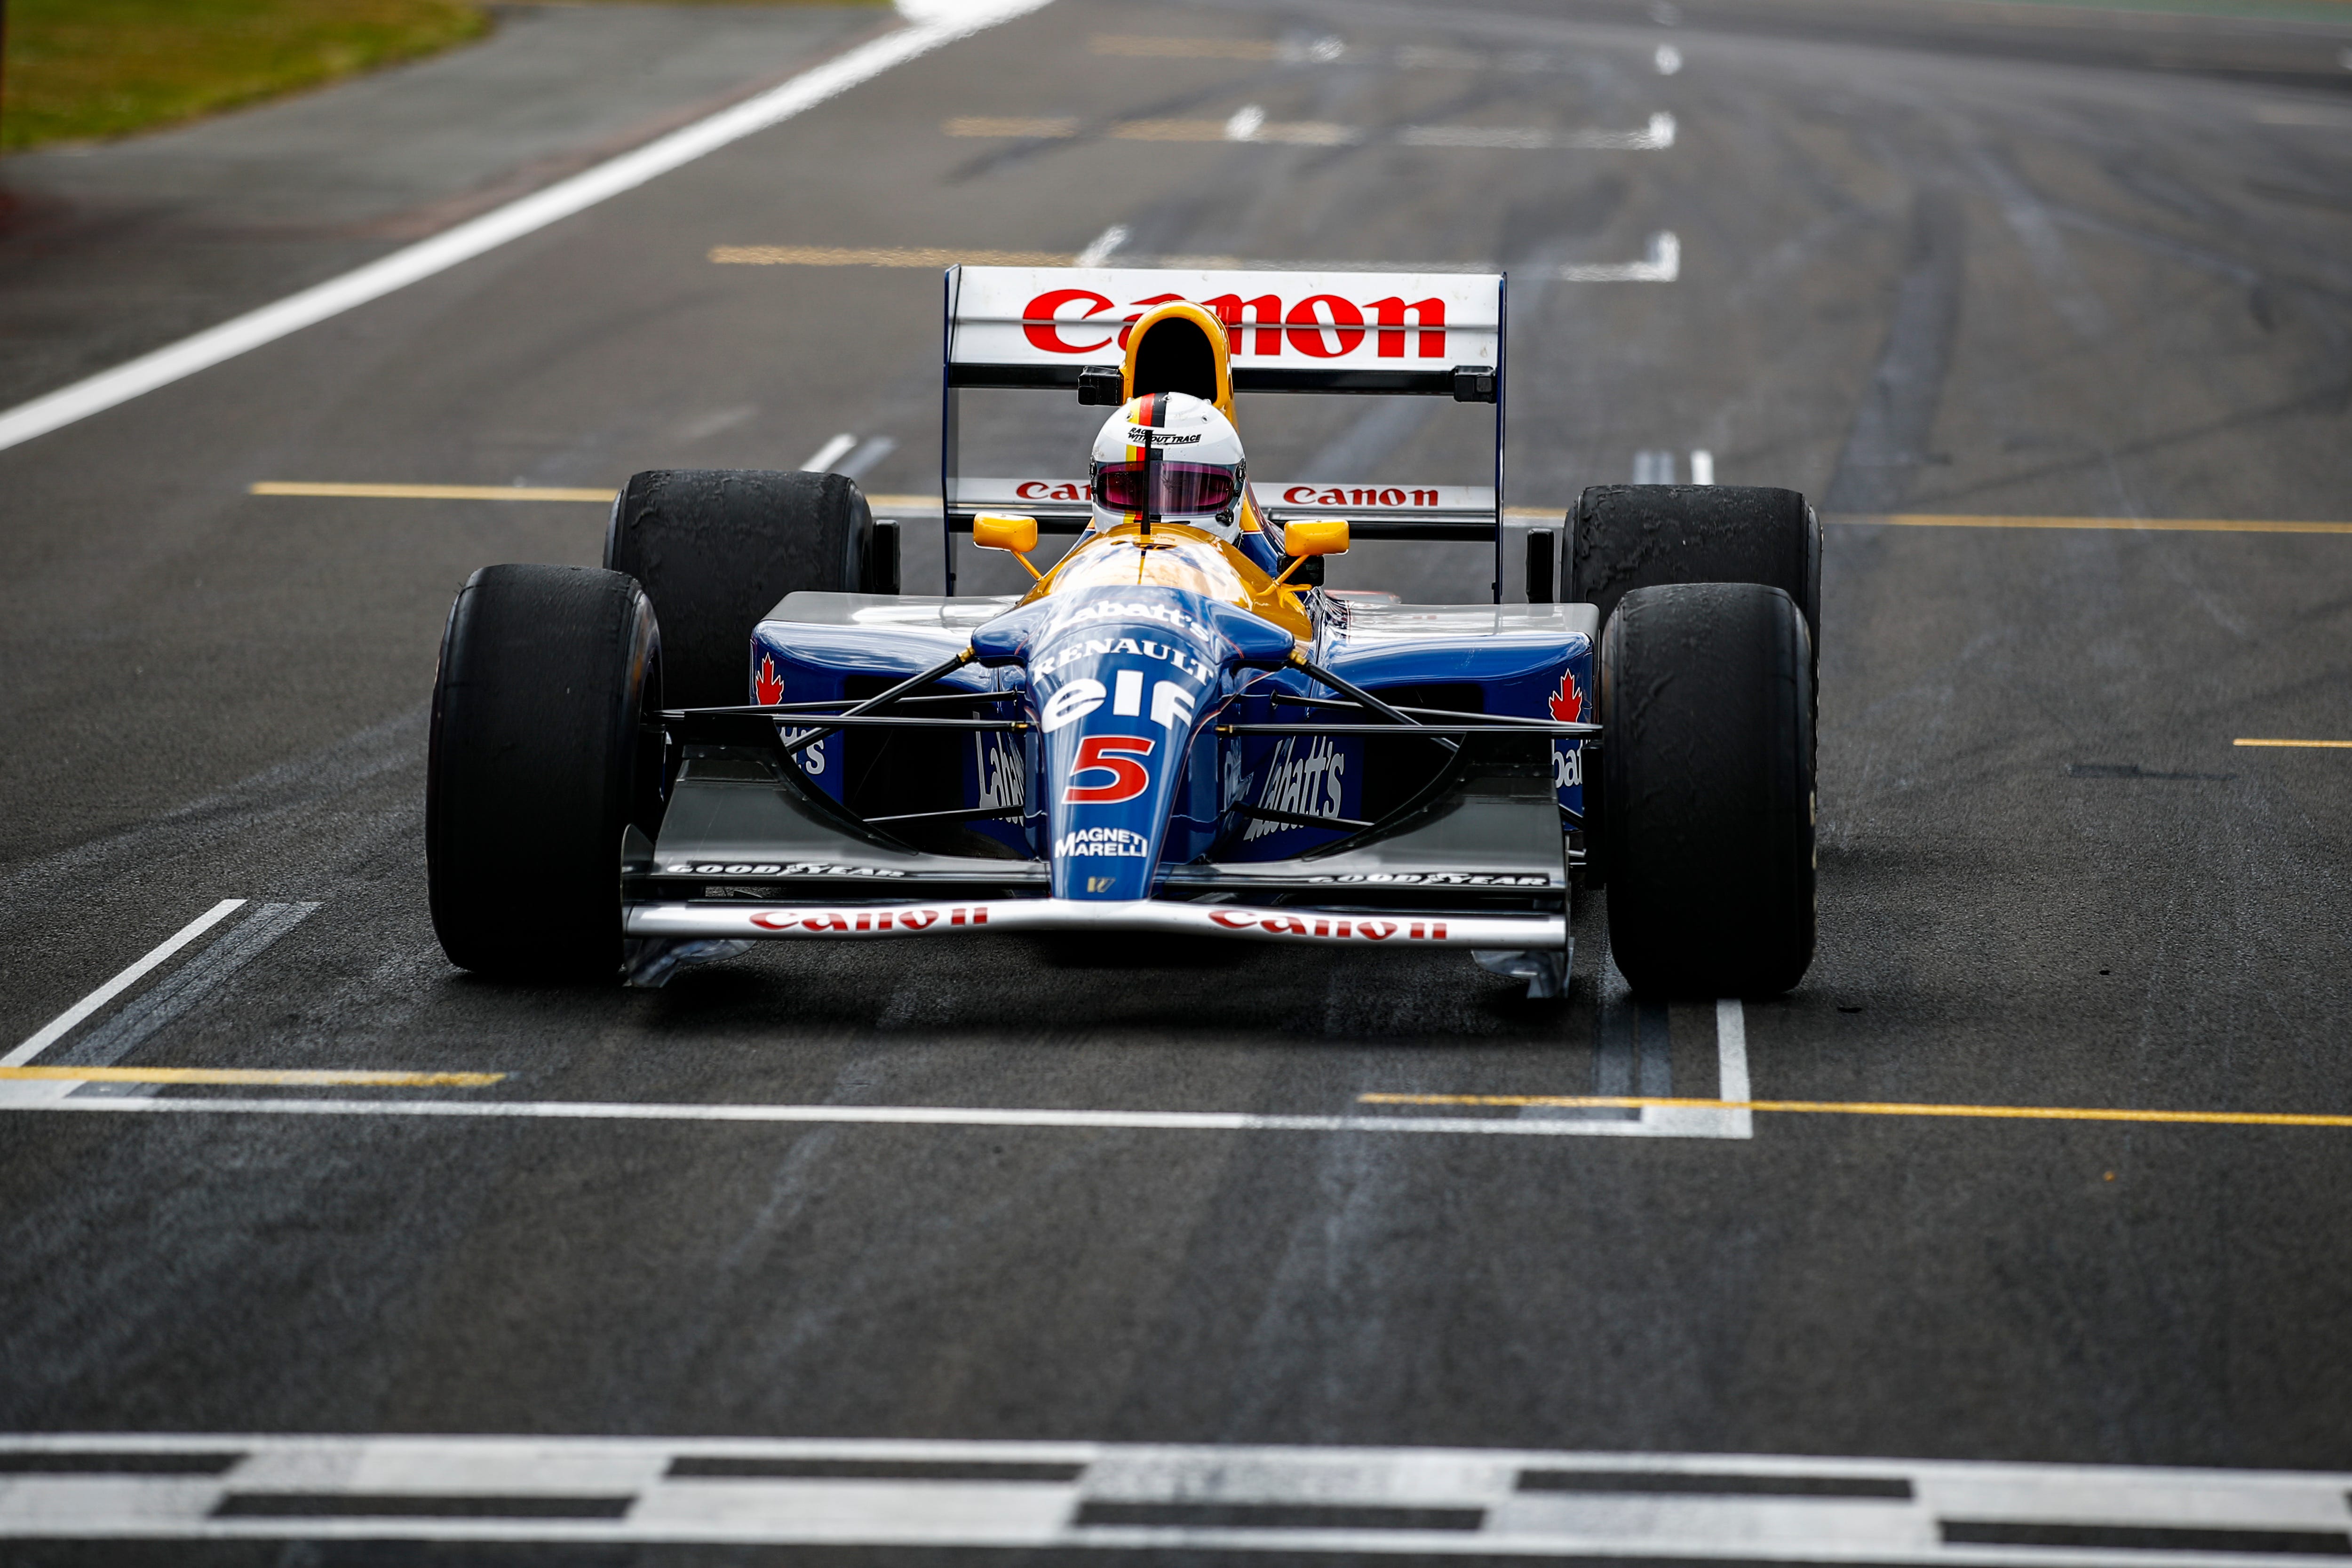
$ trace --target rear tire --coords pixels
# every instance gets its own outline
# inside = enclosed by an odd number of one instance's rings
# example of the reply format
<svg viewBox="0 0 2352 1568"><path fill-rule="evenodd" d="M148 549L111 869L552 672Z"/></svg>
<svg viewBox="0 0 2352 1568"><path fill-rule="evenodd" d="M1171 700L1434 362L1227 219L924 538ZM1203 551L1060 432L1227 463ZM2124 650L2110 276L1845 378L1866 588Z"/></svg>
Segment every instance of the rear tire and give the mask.
<svg viewBox="0 0 2352 1568"><path fill-rule="evenodd" d="M1761 487L1705 486L1595 486L1582 491L1571 524L1570 599L1597 605L1604 626L1622 596L1634 589L1674 583L1748 583L1780 588L1798 605L1813 642L1819 643L1821 530L1816 515L1798 491Z"/></svg>
<svg viewBox="0 0 2352 1568"><path fill-rule="evenodd" d="M653 470L635 475L616 498L608 531L604 565L635 578L650 598L664 635L666 700L680 708L744 705L751 701L749 652L752 627L787 595L793 591L896 592L895 530L887 533L888 551L878 550L870 508L855 481L840 474L751 470Z"/></svg>
<svg viewBox="0 0 2352 1568"><path fill-rule="evenodd" d="M1597 673L1607 731L1602 753L1610 941L1616 964L1638 994L1714 997L1780 994L1797 984L1809 966L1815 942L1814 794L1811 637L1795 604L1781 589L1741 583L1640 587L1623 595L1603 631Z"/></svg>
<svg viewBox="0 0 2352 1568"><path fill-rule="evenodd" d="M646 758L646 728L662 704L662 644L652 607L637 583L614 571L552 565L498 565L478 571L457 597L445 633L433 703L425 806L431 918L446 954L458 966L501 978L564 979L611 976L621 960L620 868L624 830L633 822L652 832L659 760Z"/></svg>

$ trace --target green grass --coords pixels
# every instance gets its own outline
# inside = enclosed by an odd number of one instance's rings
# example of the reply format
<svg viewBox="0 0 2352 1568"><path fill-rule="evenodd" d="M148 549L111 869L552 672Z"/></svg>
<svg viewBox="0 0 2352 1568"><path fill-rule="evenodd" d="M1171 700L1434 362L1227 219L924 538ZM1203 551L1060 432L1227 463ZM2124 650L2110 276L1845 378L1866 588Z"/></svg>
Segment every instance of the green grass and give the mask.
<svg viewBox="0 0 2352 1568"><path fill-rule="evenodd" d="M0 86L0 151L58 141L115 137L196 117L429 53L478 36L488 27L488 15L471 0L6 0L5 79Z"/></svg>

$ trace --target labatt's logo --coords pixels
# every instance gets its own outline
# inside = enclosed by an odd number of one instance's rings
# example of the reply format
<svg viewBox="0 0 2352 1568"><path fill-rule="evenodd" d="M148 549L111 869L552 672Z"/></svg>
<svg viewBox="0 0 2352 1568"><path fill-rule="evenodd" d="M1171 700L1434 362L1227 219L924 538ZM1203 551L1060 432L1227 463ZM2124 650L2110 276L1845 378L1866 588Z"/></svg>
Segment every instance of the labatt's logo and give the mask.
<svg viewBox="0 0 2352 1568"><path fill-rule="evenodd" d="M1354 356L1370 340L1377 358L1408 358L1408 339L1412 341L1413 358L1442 359L1445 356L1445 307L1442 298L1406 300L1401 296L1360 302L1332 293L1318 291L1289 303L1275 293L1248 298L1231 293L1197 301L1225 323L1233 353L1262 357L1280 356L1286 349L1311 358L1332 359ZM1032 346L1045 353L1074 354L1094 353L1115 345L1124 352L1132 325L1149 308L1184 298L1168 293L1133 300L1116 334L1095 336L1110 326L1104 314L1118 308L1111 298L1081 287L1042 291L1022 311L1024 334ZM1082 341L1064 336L1065 330L1089 329Z"/></svg>
<svg viewBox="0 0 2352 1568"><path fill-rule="evenodd" d="M1571 668L1564 671L1558 690L1548 698L1548 707L1553 721L1567 723L1578 722L1584 704L1584 698ZM1582 786L1582 745L1577 741L1560 741L1554 744L1554 788L1560 790Z"/></svg>

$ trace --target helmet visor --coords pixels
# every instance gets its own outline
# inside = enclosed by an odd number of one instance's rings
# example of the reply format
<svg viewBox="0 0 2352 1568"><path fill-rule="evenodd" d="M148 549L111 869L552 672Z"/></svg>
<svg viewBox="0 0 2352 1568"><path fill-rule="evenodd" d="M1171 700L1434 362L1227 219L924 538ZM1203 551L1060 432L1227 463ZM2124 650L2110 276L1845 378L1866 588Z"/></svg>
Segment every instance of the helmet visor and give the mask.
<svg viewBox="0 0 2352 1568"><path fill-rule="evenodd" d="M1119 512L1160 515L1221 512L1234 502L1239 486L1234 469L1216 465L1163 461L1128 461L1097 464L1094 472L1094 499L1102 508Z"/></svg>

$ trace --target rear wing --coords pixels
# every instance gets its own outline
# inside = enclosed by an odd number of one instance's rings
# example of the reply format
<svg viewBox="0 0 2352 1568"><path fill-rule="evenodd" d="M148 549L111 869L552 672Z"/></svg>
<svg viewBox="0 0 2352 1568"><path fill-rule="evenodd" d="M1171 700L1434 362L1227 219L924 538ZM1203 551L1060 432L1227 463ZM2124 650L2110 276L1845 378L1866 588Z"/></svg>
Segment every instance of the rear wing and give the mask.
<svg viewBox="0 0 2352 1568"><path fill-rule="evenodd" d="M1036 517L1044 532L1081 532L1090 515L1084 451L1074 451L1062 474L1011 475L983 455L967 474L961 438L961 395L969 389L1037 390L1097 403L1125 358L1128 327L1152 306L1179 299L1202 305L1225 323L1234 393L1440 396L1494 408L1492 483L1375 484L1328 479L1313 483L1252 475L1258 509L1277 525L1297 517L1346 515L1357 538L1490 542L1500 571L1504 485L1506 281L1503 274L956 267L945 272L942 463L948 594L954 594L956 539L981 511L1018 511Z"/></svg>

